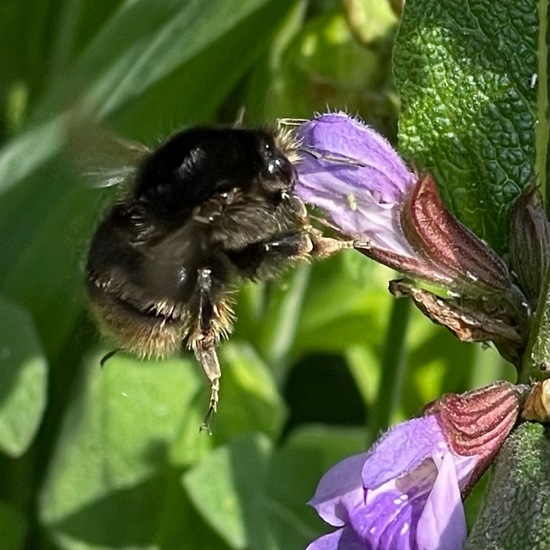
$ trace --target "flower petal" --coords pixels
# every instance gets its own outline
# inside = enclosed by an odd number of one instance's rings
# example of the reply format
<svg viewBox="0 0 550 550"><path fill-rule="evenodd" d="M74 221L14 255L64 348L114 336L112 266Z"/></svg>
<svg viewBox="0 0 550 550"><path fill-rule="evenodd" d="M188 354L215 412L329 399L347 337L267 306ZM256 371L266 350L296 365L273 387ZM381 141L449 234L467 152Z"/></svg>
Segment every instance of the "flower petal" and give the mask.
<svg viewBox="0 0 550 550"><path fill-rule="evenodd" d="M341 112L324 114L301 125L297 134L303 149L314 152L305 156L300 163L300 171L305 174L328 171L337 174L338 179L348 182L356 189L363 189L369 192L376 192L380 194L380 203L394 203L399 201L415 179L398 154L383 137L371 128ZM334 161L341 158L340 163Z"/></svg>
<svg viewBox="0 0 550 550"><path fill-rule="evenodd" d="M415 179L398 155L384 138L370 128L342 113L322 115L301 125L296 135L300 141L301 159L297 165L298 181L295 191L302 200L321 209L344 234L366 240L377 246L407 255L412 255L412 250L403 235L400 225L400 206L408 189Z"/></svg>
<svg viewBox="0 0 550 550"><path fill-rule="evenodd" d="M332 533L323 536L311 543L305 550L370 550L370 547L366 546L364 542L357 535L351 528L345 527Z"/></svg>
<svg viewBox="0 0 550 550"><path fill-rule="evenodd" d="M308 503L315 508L320 516L328 523L335 526L340 526L349 520L349 511L363 503L364 493L361 477L361 472L367 453L363 453L345 459L333 467L323 476L313 497Z"/></svg>
<svg viewBox="0 0 550 550"><path fill-rule="evenodd" d="M367 492L366 502L361 514L357 513L351 516L351 523L365 541L373 548L380 550L390 550L396 548L400 550L437 549L455 550L461 547L456 545L457 540L463 541L462 535L466 533L455 459L449 452L441 455L427 458L412 471L402 477L390 481L377 489ZM476 460L471 457L466 459L458 458L462 465L461 470L466 473L475 467ZM419 544L418 536L421 530L425 530L422 544ZM451 526L450 522L461 519L461 524ZM433 510L432 502L437 503L437 510Z"/></svg>
<svg viewBox="0 0 550 550"><path fill-rule="evenodd" d="M310 546L309 550L454 550L461 549L467 535L462 499L473 483L488 465L487 457L492 458L502 439L497 432L501 429L509 430L517 416L518 399L511 383L501 383L459 396L450 394L430 405L424 417L405 422L386 433L370 452L349 458L332 468L323 478L312 502L324 519L342 528L331 535L323 537ZM480 442L479 446L471 446L469 436L473 429L474 440ZM481 410L492 419L486 422L478 418ZM473 418L475 426L470 427L467 421ZM357 477L361 477L363 484L358 484ZM487 412L487 406L496 410Z"/></svg>
<svg viewBox="0 0 550 550"><path fill-rule="evenodd" d="M435 467L434 472L428 481L420 485L407 487L406 493L396 487L396 481L392 480L376 490L367 491L366 502L361 512L353 515L351 523L368 546L381 550L396 548L406 550L415 549L416 525L430 489L431 477L435 477Z"/></svg>
<svg viewBox="0 0 550 550"><path fill-rule="evenodd" d="M426 457L436 453L444 452L448 448L441 429L435 416L427 416L422 418L414 419L400 424L385 434L373 448L364 463L362 474L364 488L375 489L392 479L412 470L424 461Z"/></svg>
<svg viewBox="0 0 550 550"><path fill-rule="evenodd" d="M466 522L461 497L455 462L451 456L447 454L439 461L435 459L435 464L439 463L439 474L435 480L432 490L418 521L416 540L418 548L424 550L439 550L443 548L440 541L445 541L445 550L460 550L463 546L466 539ZM462 463L462 468L472 470L475 465L474 457L469 457Z"/></svg>

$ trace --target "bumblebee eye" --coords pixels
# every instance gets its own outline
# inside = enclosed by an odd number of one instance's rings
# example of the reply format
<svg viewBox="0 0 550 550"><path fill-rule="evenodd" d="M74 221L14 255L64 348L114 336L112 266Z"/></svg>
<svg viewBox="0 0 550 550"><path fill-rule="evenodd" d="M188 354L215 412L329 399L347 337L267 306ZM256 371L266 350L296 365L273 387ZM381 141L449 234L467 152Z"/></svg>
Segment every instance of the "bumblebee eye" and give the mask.
<svg viewBox="0 0 550 550"><path fill-rule="evenodd" d="M267 170L270 175L274 177L281 178L289 182L293 181L294 177L294 170L292 165L288 159L281 154L277 154L267 164Z"/></svg>
<svg viewBox="0 0 550 550"><path fill-rule="evenodd" d="M261 148L262 155L264 159L266 172L271 178L282 179L288 182L292 182L294 179L294 170L289 160L276 148L272 142L266 140L262 143Z"/></svg>

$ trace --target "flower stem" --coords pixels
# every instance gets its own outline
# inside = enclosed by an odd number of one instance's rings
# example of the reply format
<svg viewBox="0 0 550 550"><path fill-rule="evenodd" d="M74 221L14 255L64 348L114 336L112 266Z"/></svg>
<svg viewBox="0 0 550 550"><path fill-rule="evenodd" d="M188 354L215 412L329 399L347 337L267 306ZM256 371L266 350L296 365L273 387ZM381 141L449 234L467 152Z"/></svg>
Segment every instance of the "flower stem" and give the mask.
<svg viewBox="0 0 550 550"><path fill-rule="evenodd" d="M406 361L406 341L411 309L410 300L396 299L393 304L381 363L382 375L378 396L378 400L373 413L371 423L372 427L371 434L377 434L388 427L400 399Z"/></svg>
<svg viewBox="0 0 550 550"><path fill-rule="evenodd" d="M518 383L530 383L535 380L543 380L550 377L550 271L547 270L541 290L540 298L535 318L532 323L530 337L526 352L524 353L522 366L518 374Z"/></svg>
<svg viewBox="0 0 550 550"><path fill-rule="evenodd" d="M546 207L547 214L550 219L550 169L548 164L548 160L550 156L550 142L548 134L549 130L548 109L548 94L550 86L550 74L548 70L548 50L550 42L550 28L548 24L550 17L550 5L548 0L539 0L538 4L539 10L538 62L538 94L536 138L537 142L536 153L536 163L537 173L540 179L540 184Z"/></svg>

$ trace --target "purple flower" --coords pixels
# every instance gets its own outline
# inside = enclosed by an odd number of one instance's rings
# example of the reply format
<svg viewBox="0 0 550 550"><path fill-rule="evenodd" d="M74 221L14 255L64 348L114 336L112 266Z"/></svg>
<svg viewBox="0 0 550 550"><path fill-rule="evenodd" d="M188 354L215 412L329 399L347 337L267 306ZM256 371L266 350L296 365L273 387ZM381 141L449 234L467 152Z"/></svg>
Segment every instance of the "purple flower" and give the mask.
<svg viewBox="0 0 550 550"><path fill-rule="evenodd" d="M400 221L400 208L408 191L416 181L416 177L405 165L399 156L382 136L360 122L343 113L324 114L300 126L297 136L307 154L303 155L298 166L299 181L296 192L301 199L318 207L330 216L335 225L345 234L361 239L368 237L372 246L395 251L406 256L414 256L414 252L402 233Z"/></svg>
<svg viewBox="0 0 550 550"><path fill-rule="evenodd" d="M322 479L310 503L324 520L340 529L316 540L308 546L308 550L461 550L466 539L466 526L462 500L490 463L504 440L514 425L519 413L518 390L512 384L504 382L461 395L448 395L431 405L425 417L403 423L386 433L369 452L346 459L329 470Z"/></svg>
<svg viewBox="0 0 550 550"><path fill-rule="evenodd" d="M300 125L297 134L302 152L297 168L298 176L297 195L306 202L316 206L328 215L340 232L357 240L357 248L370 257L402 272L426 280L442 284L448 288L466 290L482 285L496 291L507 290L512 284L508 271L501 259L478 238L450 214L440 199L434 179L428 174L419 176L410 171L390 144L374 130L343 113L323 114Z"/></svg>
<svg viewBox="0 0 550 550"><path fill-rule="evenodd" d="M499 256L449 212L439 197L435 181L430 174L417 175L410 171L390 144L372 129L343 113L324 114L299 126L297 133L301 155L297 165L298 181L295 192L303 201L319 208L330 219L330 224L346 237L354 240L356 249L375 260L413 278L434 283L441 289L437 294L427 291L421 293L409 291L409 287L396 285L392 287L396 295L410 295L418 307L435 322L443 324L464 341L492 341L506 358L518 365L527 341L526 321L529 314L527 300L513 281L505 264ZM446 300L445 291L452 298Z"/></svg>

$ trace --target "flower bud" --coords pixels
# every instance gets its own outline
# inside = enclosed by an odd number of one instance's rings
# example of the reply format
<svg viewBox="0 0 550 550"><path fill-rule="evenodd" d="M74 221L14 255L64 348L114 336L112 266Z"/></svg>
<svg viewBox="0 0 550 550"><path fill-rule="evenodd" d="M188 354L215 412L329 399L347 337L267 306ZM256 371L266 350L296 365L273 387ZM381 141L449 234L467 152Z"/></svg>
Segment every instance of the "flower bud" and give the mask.
<svg viewBox="0 0 550 550"><path fill-rule="evenodd" d="M511 212L511 227L509 245L511 266L517 276L520 285L528 299L532 309L536 309L545 273L550 267L550 225L543 208L539 191L535 188L531 188L514 202Z"/></svg>

